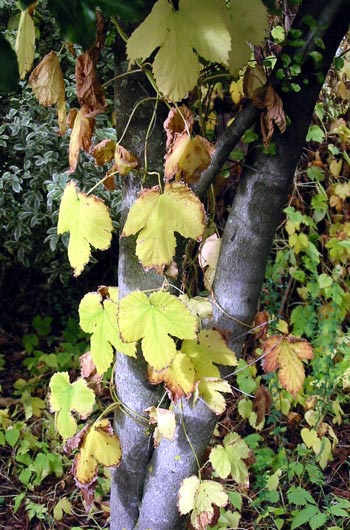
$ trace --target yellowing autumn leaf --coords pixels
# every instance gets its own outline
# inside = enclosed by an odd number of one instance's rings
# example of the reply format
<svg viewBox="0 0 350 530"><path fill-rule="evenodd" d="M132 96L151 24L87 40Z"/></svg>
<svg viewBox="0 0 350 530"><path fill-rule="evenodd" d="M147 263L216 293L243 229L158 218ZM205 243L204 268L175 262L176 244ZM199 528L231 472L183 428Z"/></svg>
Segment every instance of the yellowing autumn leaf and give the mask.
<svg viewBox="0 0 350 530"><path fill-rule="evenodd" d="M199 265L204 271L204 283L206 288L210 291L214 281L221 245L221 240L216 234L212 234L214 235L209 236L201 246L200 251L198 258Z"/></svg>
<svg viewBox="0 0 350 530"><path fill-rule="evenodd" d="M194 123L194 119L193 114L187 106L183 105L176 107L172 107L169 111L168 116L163 125L167 137L166 146L167 151L171 149L174 142L177 137L182 134L186 132L191 135Z"/></svg>
<svg viewBox="0 0 350 530"><path fill-rule="evenodd" d="M62 234L68 231L70 232L70 238L68 248L68 256L70 263L74 270L74 275L77 276L81 273L90 256L90 247L92 246L100 250L105 250L110 246L112 227L112 222L107 207L101 200L94 196L88 196L84 193L77 191L74 182L70 182L66 187L60 204L57 233Z"/></svg>
<svg viewBox="0 0 350 530"><path fill-rule="evenodd" d="M134 357L136 356L136 345L132 343L128 344L122 342L119 334L119 330L117 321L118 305L118 289L115 287L108 287L108 296L104 297L98 292L87 293L80 302L79 310L80 325L84 332L91 333L91 355L98 374L102 374L107 371L113 361L113 347L118 351L127 355Z"/></svg>
<svg viewBox="0 0 350 530"><path fill-rule="evenodd" d="M23 79L28 71L31 69L35 55L35 28L32 16L29 12L30 8L20 12L21 14L16 38L15 49L17 56L20 78Z"/></svg>
<svg viewBox="0 0 350 530"><path fill-rule="evenodd" d="M165 438L171 441L174 437L176 428L176 424L175 413L169 409L165 409L153 406L145 410L150 415L150 423L156 425L153 435L154 442L154 446L158 447L162 439Z"/></svg>
<svg viewBox="0 0 350 530"><path fill-rule="evenodd" d="M115 162L113 166L113 170L117 172L123 176L127 175L130 171L137 168L139 164L138 160L135 155L130 152L118 144L116 144L114 156Z"/></svg>
<svg viewBox="0 0 350 530"><path fill-rule="evenodd" d="M174 101L182 100L196 84L199 76L200 68L199 56L209 61L227 63L230 46L230 36L221 12L216 3L209 0L203 0L197 3L190 0L181 0L178 11L174 9L171 3L166 0L157 0L151 12L144 21L134 32L129 39L127 45L127 52L129 60L133 62L139 59L143 60L149 57L155 49L159 48L153 63L153 72L159 89L165 96Z"/></svg>
<svg viewBox="0 0 350 530"><path fill-rule="evenodd" d="M91 149L90 153L95 159L95 163L97 166L101 166L113 160L115 151L116 143L113 139L105 139L100 142Z"/></svg>
<svg viewBox="0 0 350 530"><path fill-rule="evenodd" d="M195 371L193 363L190 357L178 351L177 352L170 366L160 371L158 370L153 370L150 366L148 370L148 379L153 384L158 384L163 381L172 401L176 401L185 396L190 396L194 389L195 377Z"/></svg>
<svg viewBox="0 0 350 530"><path fill-rule="evenodd" d="M203 234L205 227L205 212L202 204L192 191L186 185L179 183L166 184L163 194L157 186L143 192L130 209L124 228L122 236L127 236L138 233L136 248L136 253L143 266L147 268L154 267L160 269L172 261L176 246L175 231L187 238L199 239Z"/></svg>
<svg viewBox="0 0 350 530"><path fill-rule="evenodd" d="M73 383L70 383L68 372L61 372L53 375L50 381L49 388L50 388L49 401L51 411L56 413L55 417L57 430L61 436L65 439L72 437L75 433L77 429L77 423L72 412L78 413L80 417L84 419L92 412L95 401L95 395L93 391L87 387L86 383L83 379L79 379Z"/></svg>
<svg viewBox="0 0 350 530"><path fill-rule="evenodd" d="M232 393L231 387L228 382L222 379L217 378L213 378L207 377L208 378L203 378L197 383L197 387L195 393L195 402L199 395L206 403L210 410L212 410L216 415L220 415L225 411L226 407L226 402L223 393Z"/></svg>
<svg viewBox="0 0 350 530"><path fill-rule="evenodd" d="M210 143L204 138L200 136L192 138L185 133L178 136L173 145L170 153L166 155L166 159L164 173L167 181L175 177L176 181L183 180L189 183L193 183L198 181L202 173L208 166L210 162L213 149Z"/></svg>
<svg viewBox="0 0 350 530"><path fill-rule="evenodd" d="M268 21L267 10L263 3L259 0L244 0L244 3L240 0L231 0L229 8L229 20L228 24L231 40L231 47L229 55L229 69L232 74L238 76L240 70L249 60L252 52L248 43L253 44L261 44L267 34L268 26Z"/></svg>
<svg viewBox="0 0 350 530"><path fill-rule="evenodd" d="M244 461L250 454L250 450L248 446L237 433L230 433L224 437L224 446L216 445L211 451L209 460L215 470L222 479L226 479L229 475L233 477L238 484L247 487L249 486L249 475L247 466Z"/></svg>
<svg viewBox="0 0 350 530"><path fill-rule="evenodd" d="M36 97L41 105L46 106L50 106L57 103L58 118L60 133L63 134L66 129L66 112L65 89L63 76L57 55L53 50L45 56L39 64L32 72L29 78L29 83Z"/></svg>
<svg viewBox="0 0 350 530"><path fill-rule="evenodd" d="M228 497L224 490L223 485L211 480L204 480L200 481L197 476L192 476L182 481L178 496L178 506L180 514L184 515L191 512L191 523L194 528L200 530L206 530L213 519L214 515L213 505L221 507L225 506L228 502Z"/></svg>
<svg viewBox="0 0 350 530"><path fill-rule="evenodd" d="M169 335L183 339L194 339L196 329L196 320L190 313L186 307L177 297L164 292L155 292L148 297L142 291L135 291L121 299L119 307L119 326L122 339L126 342L133 342L141 339L142 352L147 362L157 370L161 370L170 364L176 354L176 345L173 339Z"/></svg>
<svg viewBox="0 0 350 530"><path fill-rule="evenodd" d="M101 464L107 467L116 466L120 463L121 457L121 449L119 439L114 433L109 421L106 419L102 419L94 424L84 435L84 438L79 451L75 458L73 468L74 475L80 486L89 486L96 478L98 465Z"/></svg>
<svg viewBox="0 0 350 530"><path fill-rule="evenodd" d="M281 385L295 396L302 388L305 377L304 367L301 359L313 359L313 349L308 341L289 336L279 336L275 335L268 338L263 344L263 349L264 357L262 362L265 373L278 370L278 377Z"/></svg>
<svg viewBox="0 0 350 530"><path fill-rule="evenodd" d="M73 109L69 112L67 120L69 125L72 129L69 147L69 163L71 172L75 171L78 161L80 150L89 151L91 145L91 141L95 125L95 118L86 116L84 108L80 109Z"/></svg>
<svg viewBox="0 0 350 530"><path fill-rule="evenodd" d="M220 372L216 364L231 366L237 366L237 360L233 351L228 348L222 335L217 330L210 330L202 329L198 335L198 339L194 340L184 340L181 347L181 352L189 356L193 363L196 373L196 380L199 380L204 377L212 377L216 378L220 377Z"/></svg>

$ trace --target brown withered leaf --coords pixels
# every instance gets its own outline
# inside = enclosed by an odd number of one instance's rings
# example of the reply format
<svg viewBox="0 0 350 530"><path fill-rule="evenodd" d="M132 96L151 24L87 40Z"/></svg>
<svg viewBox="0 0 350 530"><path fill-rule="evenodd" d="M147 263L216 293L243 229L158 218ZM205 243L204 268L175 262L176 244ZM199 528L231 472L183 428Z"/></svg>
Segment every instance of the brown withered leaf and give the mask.
<svg viewBox="0 0 350 530"><path fill-rule="evenodd" d="M286 129L286 118L284 113L282 100L272 87L272 85L268 85L266 89L256 90L253 99L253 104L258 108L266 110L262 113L261 112L260 120L264 146L268 148L271 139L273 134L275 125L279 128L280 132L284 133Z"/></svg>
<svg viewBox="0 0 350 530"><path fill-rule="evenodd" d="M114 164L111 169L107 171L107 172L102 182L105 188L109 191L113 191L115 188L115 175L117 172L117 171Z"/></svg>
<svg viewBox="0 0 350 530"><path fill-rule="evenodd" d="M96 72L95 64L89 52L85 52L77 58L75 70L76 86L77 96L80 106L85 108L86 117L92 117L105 111L107 104L103 89Z"/></svg>
<svg viewBox="0 0 350 530"><path fill-rule="evenodd" d="M193 139L185 132L177 137L170 152L165 155L165 166L164 171L166 180L168 181L175 177L177 181L184 181L188 183L193 183L198 181L203 171L209 166L212 154L214 149L210 142L201 136L197 136Z"/></svg>
<svg viewBox="0 0 350 530"><path fill-rule="evenodd" d="M266 387L262 386L259 386L255 394L255 398L253 404L253 408L257 415L256 425L259 425L264 419L266 415L269 411L272 403L272 399L270 394Z"/></svg>
<svg viewBox="0 0 350 530"><path fill-rule="evenodd" d="M90 351L89 351L79 357L79 362L81 370L81 376L89 383L89 387L92 388L96 395L102 395L102 376L97 374L96 367L93 361L92 356Z"/></svg>
<svg viewBox="0 0 350 530"><path fill-rule="evenodd" d="M295 396L302 388L305 377L305 372L301 359L313 359L313 350L311 345L308 341L291 336L281 336L275 335L268 338L263 344L264 357L262 363L265 373L278 370L278 378L282 386L288 391Z"/></svg>
<svg viewBox="0 0 350 530"><path fill-rule="evenodd" d="M169 396L172 401L177 401L181 398L190 396L194 390L195 374L194 366L189 356L178 351L175 358L169 367L166 368L161 371L156 371L150 366L148 366L148 379L151 384L159 384L163 381Z"/></svg>
<svg viewBox="0 0 350 530"><path fill-rule="evenodd" d="M91 149L90 153L94 157L96 166L101 166L107 163L112 161L114 157L116 145L115 141L111 139L105 139L100 142Z"/></svg>
<svg viewBox="0 0 350 530"><path fill-rule="evenodd" d="M166 133L167 137L166 145L167 151L171 150L173 144L177 136L185 132L191 133L193 128L194 122L194 118L192 113L188 107L184 105L178 107L172 107L169 112L168 116L163 125L164 129Z"/></svg>
<svg viewBox="0 0 350 530"><path fill-rule="evenodd" d="M59 61L57 55L53 50L47 54L32 72L29 79L29 83L36 97L41 105L46 106L57 104L59 130L62 135L66 129L66 109L65 88L63 76Z"/></svg>
<svg viewBox="0 0 350 530"><path fill-rule="evenodd" d="M244 74L243 83L243 90L245 97L249 99L253 99L255 91L261 89L267 82L267 78L266 73L264 69L261 65L257 64L254 68L248 66Z"/></svg>
<svg viewBox="0 0 350 530"><path fill-rule="evenodd" d="M258 339L266 339L266 336L269 325L269 315L268 311L264 310L265 311L260 311L256 313L254 320L254 324L253 329L255 334L255 338Z"/></svg>
<svg viewBox="0 0 350 530"><path fill-rule="evenodd" d="M89 152L91 145L91 140L95 125L95 119L85 115L84 109L72 109L68 115L67 122L72 128L69 147L69 164L71 173L75 171L78 161L80 150L83 150Z"/></svg>
<svg viewBox="0 0 350 530"><path fill-rule="evenodd" d="M113 167L120 175L124 176L132 170L137 168L139 164L138 160L135 155L121 146L121 145L117 144L115 148L114 159L115 157L115 163Z"/></svg>

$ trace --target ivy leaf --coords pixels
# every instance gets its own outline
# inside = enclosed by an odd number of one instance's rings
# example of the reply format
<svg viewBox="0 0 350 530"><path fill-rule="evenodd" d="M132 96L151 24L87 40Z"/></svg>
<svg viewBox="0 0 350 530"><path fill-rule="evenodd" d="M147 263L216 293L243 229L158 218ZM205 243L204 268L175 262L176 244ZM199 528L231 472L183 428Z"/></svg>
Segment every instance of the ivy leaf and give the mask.
<svg viewBox="0 0 350 530"><path fill-rule="evenodd" d="M182 481L178 496L178 506L180 514L184 515L192 511L191 516L191 523L195 529L204 530L209 526L214 516L213 504L220 507L226 506L229 500L227 495L224 490L223 486L215 481L207 480L200 481L197 476L192 476Z"/></svg>
<svg viewBox="0 0 350 530"><path fill-rule="evenodd" d="M219 370L215 364L219 364L229 366L237 366L237 360L233 351L228 348L222 335L217 330L208 330L204 329L199 332L197 340L184 340L181 347L181 351L190 357L194 365L196 373L196 379L199 380L204 377L212 377L217 378L221 376Z"/></svg>
<svg viewBox="0 0 350 530"><path fill-rule="evenodd" d="M216 445L211 451L209 459L215 470L221 478L225 479L230 475L234 478L237 483L246 487L249 487L249 475L247 466L244 461L250 454L250 450L248 446L237 433L230 433L224 437L224 446Z"/></svg>
<svg viewBox="0 0 350 530"><path fill-rule="evenodd" d="M165 438L171 441L174 437L176 428L176 424L175 413L171 410L153 406L145 410L150 416L150 424L157 424L153 434L154 444L155 447L158 447L162 439Z"/></svg>
<svg viewBox="0 0 350 530"><path fill-rule="evenodd" d="M75 456L73 467L73 472L76 480L80 486L86 487L91 485L97 479L97 470L99 463L107 467L116 466L120 463L121 457L121 449L119 439L114 433L109 421L106 419L102 419L89 428L84 434L79 453Z"/></svg>
<svg viewBox="0 0 350 530"><path fill-rule="evenodd" d="M28 9L21 11L21 14L16 38L15 49L17 55L20 79L24 78L27 72L31 69L35 55L35 28L33 19Z"/></svg>
<svg viewBox="0 0 350 530"><path fill-rule="evenodd" d="M311 344L305 340L299 339L292 336L288 336L284 337L275 335L268 338L263 344L264 358L262 362L265 373L279 369L278 376L281 385L295 396L302 388L305 377L305 373L303 365L300 359L313 359L313 352Z"/></svg>
<svg viewBox="0 0 350 530"><path fill-rule="evenodd" d="M63 76L59 61L57 55L53 50L47 54L32 72L29 78L29 83L36 97L41 105L46 106L50 106L57 103L58 118L60 133L63 134L66 129L66 111L65 88Z"/></svg>
<svg viewBox="0 0 350 530"><path fill-rule="evenodd" d="M192 191L186 185L179 183L166 184L163 194L157 186L143 192L130 209L124 228L122 236L127 236L138 233L136 248L136 253L143 266L147 268L154 267L161 270L166 265L171 262L175 253L176 241L174 231L187 238L199 239L203 234L205 227L205 212L202 204Z"/></svg>
<svg viewBox="0 0 350 530"><path fill-rule="evenodd" d="M122 299L119 306L119 326L122 339L126 342L133 342L142 339L141 345L144 357L149 364L156 370L161 370L170 364L176 354L176 345L174 341L169 335L183 339L194 339L196 330L196 320L182 302L176 297L164 292L155 292L148 297L142 291L134 291Z"/></svg>
<svg viewBox="0 0 350 530"><path fill-rule="evenodd" d="M165 96L174 101L182 100L196 84L200 73L200 65L199 56L209 61L223 63L227 63L230 46L230 36L220 9L211 0L203 0L199 3L194 3L190 0L181 0L178 11L166 0L157 0L151 12L140 26L133 33L127 42L127 52L129 60L133 62L139 59L143 60L149 57L155 49L159 48L153 63L153 72L159 89Z"/></svg>
<svg viewBox="0 0 350 530"><path fill-rule="evenodd" d="M194 390L195 376L195 369L192 360L186 355L177 351L175 357L170 366L160 371L159 370L155 370L149 367L148 372L148 379L153 384L157 384L164 382L172 401L177 401L184 396L189 397Z"/></svg>
<svg viewBox="0 0 350 530"><path fill-rule="evenodd" d="M229 7L229 21L228 26L231 39L231 47L229 55L229 66L230 72L237 77L240 69L249 61L252 52L248 43L257 45L261 43L267 35L268 25L268 14L266 8L260 0L246 0L243 2L240 0L231 0Z"/></svg>
<svg viewBox="0 0 350 530"><path fill-rule="evenodd" d="M80 150L90 151L91 141L95 125L95 118L87 116L83 107L81 110L73 109L69 112L67 121L70 128L72 128L69 147L69 163L71 172L75 171L78 161Z"/></svg>
<svg viewBox="0 0 350 530"><path fill-rule="evenodd" d="M70 238L68 248L68 256L70 263L74 270L74 275L77 276L81 273L90 256L90 245L102 251L106 249L110 246L111 238L112 224L107 207L101 200L94 196L88 196L84 193L77 191L74 182L70 182L66 187L60 205L57 232L59 234L70 231Z"/></svg>
<svg viewBox="0 0 350 530"><path fill-rule="evenodd" d="M64 439L72 437L75 433L77 428L77 424L75 419L72 414L73 411L78 413L83 419L92 413L94 402L95 404L95 395L93 391L87 387L86 383L83 379L79 379L73 383L70 383L69 376L67 372L53 374L49 385L50 391L49 400L51 411L56 413L56 428L59 433Z"/></svg>
<svg viewBox="0 0 350 530"><path fill-rule="evenodd" d="M118 289L115 287L108 287L107 296L103 297L100 292L95 292L87 293L80 302L79 309L80 325L84 332L92 333L91 340L91 351L92 359L96 367L97 373L100 375L107 371L113 361L113 350L112 346L118 351L124 354L132 357L136 357L136 345L132 343L128 344L123 343L120 337L117 320L118 306Z"/></svg>
<svg viewBox="0 0 350 530"><path fill-rule="evenodd" d="M222 379L216 378L202 378L197 385L195 397L195 402L199 394L207 405L215 414L220 415L225 411L226 407L226 403L225 399L221 393L232 393L231 387L228 382Z"/></svg>

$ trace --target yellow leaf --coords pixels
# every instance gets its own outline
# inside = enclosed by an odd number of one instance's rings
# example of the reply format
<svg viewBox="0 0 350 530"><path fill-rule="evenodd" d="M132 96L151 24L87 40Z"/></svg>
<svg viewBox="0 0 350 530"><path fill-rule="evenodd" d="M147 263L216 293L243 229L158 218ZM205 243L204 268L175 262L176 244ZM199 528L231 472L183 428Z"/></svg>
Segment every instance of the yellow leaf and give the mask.
<svg viewBox="0 0 350 530"><path fill-rule="evenodd" d="M84 150L89 153L93 131L95 126L95 119L91 117L86 117L84 109L73 109L69 112L68 121L72 126L69 148L69 163L71 172L75 171L78 161L80 150Z"/></svg>
<svg viewBox="0 0 350 530"><path fill-rule="evenodd" d="M139 164L138 160L135 155L130 152L121 146L122 145L117 144L116 146L114 155L115 163L113 166L113 170L118 172L120 175L124 176L128 174L132 170L137 168Z"/></svg>
<svg viewBox="0 0 350 530"><path fill-rule="evenodd" d="M59 127L61 135L66 131L66 116L65 93L65 88L63 76L57 55L54 51L50 51L42 60L39 64L32 72L29 79L29 83L40 104L44 106L50 106L57 103Z"/></svg>
<svg viewBox="0 0 350 530"><path fill-rule="evenodd" d="M113 432L110 422L106 419L102 419L94 424L85 435L79 452L75 459L74 466L74 474L79 484L83 486L90 485L95 479L97 475L97 468L99 464L109 467L119 465L121 458L121 449L119 439Z"/></svg>
<svg viewBox="0 0 350 530"><path fill-rule="evenodd" d="M159 48L153 63L153 72L160 91L167 97L174 101L178 101L184 98L195 85L198 79L200 71L199 55L208 61L227 63L230 46L230 37L221 12L216 3L209 0L203 0L197 3L190 0L181 0L178 11L166 0L157 0L151 12L141 25L137 28L128 40L127 47L128 58L132 61L148 58L156 48Z"/></svg>
<svg viewBox="0 0 350 530"><path fill-rule="evenodd" d="M221 240L215 233L207 238L200 248L200 252L198 258L199 264L202 269L205 270L204 275L204 283L206 288L210 291L214 281L216 270L217 262L218 262L221 245Z"/></svg>
<svg viewBox="0 0 350 530"><path fill-rule="evenodd" d="M271 336L263 344L264 357L262 362L265 373L279 369L278 376L279 380L283 387L295 396L302 388L305 377L305 373L303 365L300 359L313 359L313 353L312 346L307 341L290 336L285 337L281 336Z"/></svg>
<svg viewBox="0 0 350 530"><path fill-rule="evenodd" d="M147 409L146 410L150 417L150 423L157 425L154 431L153 437L154 439L154 445L155 447L159 446L161 440L164 438L171 440L174 438L176 427L176 421L174 412L168 409L164 409L154 406Z"/></svg>
<svg viewBox="0 0 350 530"><path fill-rule="evenodd" d="M195 371L192 360L186 355L180 352L177 352L170 366L161 371L155 370L149 367L148 372L148 378L151 383L154 384L164 383L170 395L172 401L176 401L185 396L188 397L193 392L195 379Z"/></svg>
<svg viewBox="0 0 350 530"><path fill-rule="evenodd" d="M35 54L35 28L32 16L29 13L28 9L20 12L21 14L16 38L15 49L18 61L20 78L23 79L28 71L30 70L34 60Z"/></svg>
<svg viewBox="0 0 350 530"><path fill-rule="evenodd" d="M201 396L208 406L216 415L220 415L225 411L226 407L226 402L224 397L221 393L232 393L231 387L227 381L221 379L215 378L202 378L198 384L197 389L197 393Z"/></svg>
<svg viewBox="0 0 350 530"><path fill-rule="evenodd" d="M93 196L88 196L82 192L78 192L73 181L66 186L60 205L57 232L59 234L70 231L70 238L68 248L68 256L70 263L74 270L74 275L77 276L81 273L90 256L90 247L92 246L100 250L106 250L110 245L111 240L112 224L107 207L101 200Z"/></svg>
<svg viewBox="0 0 350 530"><path fill-rule="evenodd" d="M189 183L197 182L200 178L201 174L208 166L210 162L213 149L211 145L205 138L198 136L192 139L185 133L178 136L173 145L171 152L166 155L166 159L164 171L166 180L170 180L175 177L176 180L183 180Z"/></svg>
<svg viewBox="0 0 350 530"><path fill-rule="evenodd" d="M205 227L205 212L202 204L192 191L186 185L179 183L171 183L165 185L164 193L157 187L144 191L130 209L124 228L122 236L129 236L133 234L138 234L136 248L136 253L143 266L147 268L153 267L162 270L164 266L171 262L175 253L176 241L174 232L178 232L186 238L199 239L203 234Z"/></svg>

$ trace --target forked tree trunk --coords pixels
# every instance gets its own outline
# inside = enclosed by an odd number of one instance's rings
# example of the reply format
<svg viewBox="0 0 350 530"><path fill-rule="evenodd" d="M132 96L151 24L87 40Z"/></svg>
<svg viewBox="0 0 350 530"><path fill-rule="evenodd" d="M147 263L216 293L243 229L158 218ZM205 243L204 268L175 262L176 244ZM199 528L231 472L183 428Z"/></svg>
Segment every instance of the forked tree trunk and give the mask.
<svg viewBox="0 0 350 530"><path fill-rule="evenodd" d="M243 172L224 232L220 257L213 289L214 318L212 324L228 333L230 346L236 353L240 352L247 330L252 321L257 308L266 266L276 228L280 221L321 86L320 74L325 75L342 38L346 32L350 21L350 0L305 0L294 24L303 31L305 42L303 50L305 56L300 77L301 91L282 95L284 108L292 123L283 135L275 134L273 140L278 148L275 156L264 155L259 146L255 146ZM200 400L195 407L184 399L176 408L178 427L173 441L163 440L154 451L146 426L138 417L120 412L116 414L115 426L122 443L123 455L122 465L113 472L111 499L111 530L180 530L186 527L186 519L179 517L177 506L177 494L182 480L197 471L196 457L200 460L211 438L216 418ZM118 355L116 367L116 388L121 401L133 411L142 415L144 410L158 402L163 392L147 384L145 377L145 367L142 362ZM151 272L144 272L135 257L134 241L129 238L120 240L119 282L120 295L125 296L130 290L155 288L161 285L163 279ZM257 112L249 107L224 135L219 143L211 166L203 177L204 185L196 188L202 197L205 190L246 127L251 126ZM144 81L134 79L130 76L116 86L116 115L119 123L125 123L137 98L144 97ZM305 15L312 15L318 24L320 34L325 44L322 63L318 67L318 76L309 52L314 50L314 34L301 24ZM124 145L140 154L149 118L139 112L137 120L131 123L130 134ZM124 218L140 186L134 176L124 181L122 207ZM156 139L152 136L151 145L155 158L152 169L162 167L161 121L155 127ZM123 68L119 49L118 68ZM302 84L305 77L309 84Z"/></svg>

